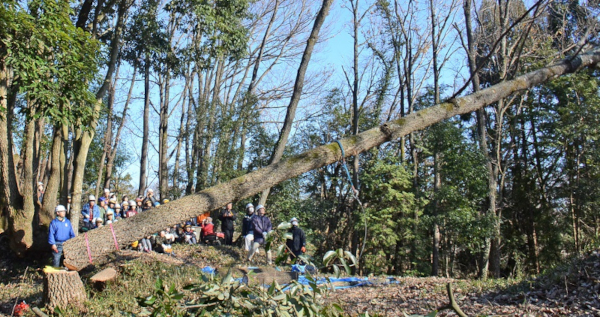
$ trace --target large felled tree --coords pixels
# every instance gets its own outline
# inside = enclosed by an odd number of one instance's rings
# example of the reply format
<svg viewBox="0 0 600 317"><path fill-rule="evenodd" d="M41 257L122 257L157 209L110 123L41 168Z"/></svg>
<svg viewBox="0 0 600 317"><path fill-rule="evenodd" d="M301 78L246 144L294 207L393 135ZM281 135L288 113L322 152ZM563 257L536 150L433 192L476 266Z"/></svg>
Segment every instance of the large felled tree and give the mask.
<svg viewBox="0 0 600 317"><path fill-rule="evenodd" d="M158 231L169 225L175 224L207 211L216 209L231 201L237 201L255 194L286 180L341 159L341 152L337 143L324 145L250 173L162 206L128 219L116 223L111 227L105 227L91 231L66 242L64 246L65 264L72 269L80 270L91 264L101 263L107 259L106 255L116 249L115 245L124 246L144 236ZM584 67L597 66L600 62L600 48L588 53L569 58L559 63L520 76L510 81L506 81L469 95L451 100L411 114L403 118L389 122L351 137L340 140L345 149L346 156L353 156L384 143L401 137L411 132L419 130L453 116L472 112L496 101L523 90L528 89L562 75L574 72Z"/></svg>

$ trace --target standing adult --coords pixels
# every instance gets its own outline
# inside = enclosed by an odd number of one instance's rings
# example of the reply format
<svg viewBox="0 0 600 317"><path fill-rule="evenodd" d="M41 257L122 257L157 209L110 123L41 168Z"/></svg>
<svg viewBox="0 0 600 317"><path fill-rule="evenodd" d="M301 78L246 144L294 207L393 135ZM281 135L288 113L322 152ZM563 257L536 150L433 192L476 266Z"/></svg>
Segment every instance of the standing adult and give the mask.
<svg viewBox="0 0 600 317"><path fill-rule="evenodd" d="M232 204L231 202L226 205L226 209L222 210L219 216L219 220L221 221L221 230L223 231L225 239L225 245L233 245L232 239L233 240L234 227L236 216L232 208Z"/></svg>
<svg viewBox="0 0 600 317"><path fill-rule="evenodd" d="M96 199L94 195L90 195L88 198L88 204L84 205L81 212L85 228L90 229L95 228L95 224L94 219L99 218L101 214L99 208L96 204Z"/></svg>
<svg viewBox="0 0 600 317"><path fill-rule="evenodd" d="M66 208L62 205L58 205L55 209L56 217L51 223L49 229L48 242L51 246L52 250L53 262L53 267L59 267L63 251L63 243L68 240L75 237L75 235L70 221L66 217Z"/></svg>
<svg viewBox="0 0 600 317"><path fill-rule="evenodd" d="M254 204L250 203L246 205L246 214L244 217L242 224L242 236L244 240L244 250L249 253L251 251L254 238L252 227L252 221L254 214Z"/></svg>
<svg viewBox="0 0 600 317"><path fill-rule="evenodd" d="M268 234L272 229L272 224L270 219L265 215L266 211L264 205L258 205L256 208L258 213L259 214L255 215L252 221L252 227L254 238L253 246L251 251L247 259L251 262L254 255L258 250L261 245L265 244ZM271 257L271 252L267 251L267 260L270 266L272 262Z"/></svg>
<svg viewBox="0 0 600 317"><path fill-rule="evenodd" d="M158 203L157 199L154 197L154 193L153 189L149 188L148 188L146 192L146 196L143 201L143 205L142 203L143 208L147 206L149 201L151 207L156 207L156 206ZM144 209L145 212L148 209Z"/></svg>
<svg viewBox="0 0 600 317"><path fill-rule="evenodd" d="M302 255L306 252L306 239L305 234L301 228L299 228L299 221L295 217L290 220L292 227L287 231L292 234L292 239L286 241L286 245L289 249L293 258L297 262L301 262L298 257Z"/></svg>
<svg viewBox="0 0 600 317"><path fill-rule="evenodd" d="M103 194L98 200L99 202L104 201L108 207L108 204L110 196L110 190L107 188L105 188Z"/></svg>
<svg viewBox="0 0 600 317"><path fill-rule="evenodd" d="M45 193L44 189L44 185L42 182L38 182L36 198L36 203L40 206L38 207L42 207L44 194Z"/></svg>
<svg viewBox="0 0 600 317"><path fill-rule="evenodd" d="M72 199L71 195L68 195L67 198L67 204L66 208L67 210L67 214L70 215L71 213L71 207Z"/></svg>

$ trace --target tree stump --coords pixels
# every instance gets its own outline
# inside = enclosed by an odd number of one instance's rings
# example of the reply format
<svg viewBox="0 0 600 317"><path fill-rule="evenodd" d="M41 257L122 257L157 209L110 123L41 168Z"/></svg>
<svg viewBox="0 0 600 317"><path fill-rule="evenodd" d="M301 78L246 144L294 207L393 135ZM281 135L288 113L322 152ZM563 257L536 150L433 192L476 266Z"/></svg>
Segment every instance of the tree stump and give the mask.
<svg viewBox="0 0 600 317"><path fill-rule="evenodd" d="M49 310L53 311L55 307L59 307L63 308L71 305L79 308L83 308L83 303L87 298L83 283L77 271L67 271L52 269L45 269L44 284L44 303Z"/></svg>

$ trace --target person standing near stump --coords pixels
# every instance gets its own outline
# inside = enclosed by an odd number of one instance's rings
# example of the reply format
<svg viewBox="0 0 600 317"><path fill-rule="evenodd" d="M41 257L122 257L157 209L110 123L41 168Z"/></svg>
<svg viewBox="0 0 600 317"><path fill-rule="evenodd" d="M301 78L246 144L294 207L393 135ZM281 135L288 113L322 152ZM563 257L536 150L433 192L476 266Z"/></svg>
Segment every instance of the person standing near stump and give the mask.
<svg viewBox="0 0 600 317"><path fill-rule="evenodd" d="M51 223L49 229L48 242L51 246L52 250L53 262L53 267L59 267L63 251L63 243L68 240L75 237L75 236L71 222L66 218L66 208L62 205L58 205L55 209L56 217Z"/></svg>
<svg viewBox="0 0 600 317"><path fill-rule="evenodd" d="M233 243L234 224L236 219L236 215L232 209L232 203L228 203L226 206L226 209L222 210L221 214L219 215L219 219L221 222L221 230L223 231L225 238L225 245L232 245Z"/></svg>

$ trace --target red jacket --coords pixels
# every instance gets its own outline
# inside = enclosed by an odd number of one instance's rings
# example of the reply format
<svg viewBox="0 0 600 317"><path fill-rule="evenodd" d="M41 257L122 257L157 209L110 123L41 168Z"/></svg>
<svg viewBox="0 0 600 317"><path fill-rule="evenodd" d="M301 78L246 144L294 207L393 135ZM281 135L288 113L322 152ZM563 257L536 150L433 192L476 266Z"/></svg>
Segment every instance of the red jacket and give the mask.
<svg viewBox="0 0 600 317"><path fill-rule="evenodd" d="M202 230L202 236L214 235L214 225L211 223L207 223L209 224L201 224Z"/></svg>

